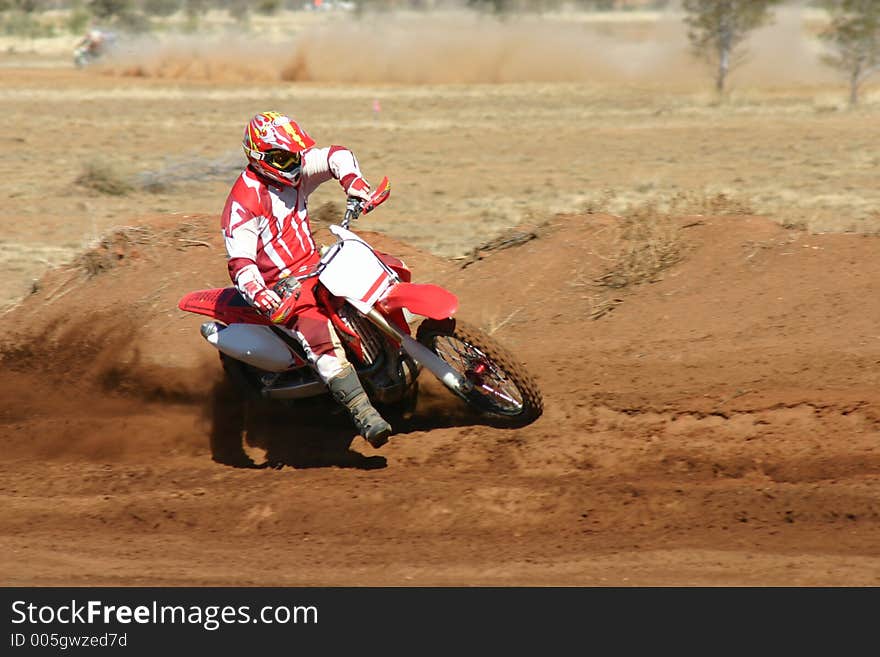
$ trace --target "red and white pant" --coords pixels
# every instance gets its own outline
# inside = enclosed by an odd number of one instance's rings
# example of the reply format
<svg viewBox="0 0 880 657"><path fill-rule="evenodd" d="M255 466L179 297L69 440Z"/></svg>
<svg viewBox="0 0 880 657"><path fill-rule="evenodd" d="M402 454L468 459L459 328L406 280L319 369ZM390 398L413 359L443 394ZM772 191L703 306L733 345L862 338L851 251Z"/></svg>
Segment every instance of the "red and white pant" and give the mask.
<svg viewBox="0 0 880 657"><path fill-rule="evenodd" d="M327 313L315 298L314 289L319 280L315 277L303 280L293 316L284 327L291 335L297 338L302 345L310 362L315 368L322 380L326 382L341 372L349 363L337 333Z"/></svg>

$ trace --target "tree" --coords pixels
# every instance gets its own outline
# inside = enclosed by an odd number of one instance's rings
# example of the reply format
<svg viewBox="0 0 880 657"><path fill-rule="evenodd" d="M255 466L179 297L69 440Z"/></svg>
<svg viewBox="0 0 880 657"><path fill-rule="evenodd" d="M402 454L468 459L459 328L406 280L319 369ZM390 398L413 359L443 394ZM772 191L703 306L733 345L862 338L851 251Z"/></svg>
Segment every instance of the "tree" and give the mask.
<svg viewBox="0 0 880 657"><path fill-rule="evenodd" d="M716 66L715 87L719 94L723 94L728 74L742 59L743 53L740 46L751 31L769 22L772 18L770 6L779 4L780 0L683 0L683 7L686 13L685 22L688 26L688 36L695 54L706 58Z"/></svg>
<svg viewBox="0 0 880 657"><path fill-rule="evenodd" d="M858 103L860 88L867 78L880 68L880 3L876 0L827 0L823 3L830 14L831 21L828 27L821 33L821 38L829 44L834 52L823 57L823 61L848 75L850 89L849 102L852 107Z"/></svg>
<svg viewBox="0 0 880 657"><path fill-rule="evenodd" d="M89 4L89 8L94 16L99 19L107 19L120 16L129 12L132 10L132 0L90 0Z"/></svg>
<svg viewBox="0 0 880 657"><path fill-rule="evenodd" d="M227 5L227 11L234 20L239 23L246 24L249 22L250 12L250 3L246 0L228 0Z"/></svg>
<svg viewBox="0 0 880 657"><path fill-rule="evenodd" d="M497 14L502 14L510 10L512 3L510 0L467 0L467 6L473 8L480 10L489 10Z"/></svg>
<svg viewBox="0 0 880 657"><path fill-rule="evenodd" d="M184 30L190 32L194 32L198 29L202 15L207 11L207 0L184 0L184 13L185 17Z"/></svg>
<svg viewBox="0 0 880 657"><path fill-rule="evenodd" d="M182 3L181 0L143 0L142 5L144 12L149 15L166 17L171 15L180 9Z"/></svg>
<svg viewBox="0 0 880 657"><path fill-rule="evenodd" d="M615 9L616 4L616 0L581 0L580 5L581 6L588 10L599 11L609 11Z"/></svg>

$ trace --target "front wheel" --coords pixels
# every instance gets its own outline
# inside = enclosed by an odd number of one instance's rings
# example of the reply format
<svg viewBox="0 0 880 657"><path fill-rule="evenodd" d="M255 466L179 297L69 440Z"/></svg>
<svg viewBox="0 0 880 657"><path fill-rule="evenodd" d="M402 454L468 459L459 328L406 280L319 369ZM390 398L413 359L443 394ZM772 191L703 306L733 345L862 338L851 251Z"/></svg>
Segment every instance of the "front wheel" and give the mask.
<svg viewBox="0 0 880 657"><path fill-rule="evenodd" d="M427 319L420 324L416 338L471 383L471 389L465 392L454 391L463 400L487 419L492 425L512 428L525 426L535 421L543 412L542 395L533 379L508 351L481 330L454 319L437 320Z"/></svg>

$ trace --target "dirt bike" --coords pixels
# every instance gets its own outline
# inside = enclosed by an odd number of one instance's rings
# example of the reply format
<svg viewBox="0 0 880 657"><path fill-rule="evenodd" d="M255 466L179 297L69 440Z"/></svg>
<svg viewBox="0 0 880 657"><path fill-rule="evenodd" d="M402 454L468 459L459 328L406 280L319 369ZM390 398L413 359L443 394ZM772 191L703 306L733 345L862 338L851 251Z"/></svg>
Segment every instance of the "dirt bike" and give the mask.
<svg viewBox="0 0 880 657"><path fill-rule="evenodd" d="M281 308L296 296L292 293L305 278L318 277L314 295L330 317L346 353L372 402L380 407L413 411L418 393L418 376L426 369L491 426L522 427L536 420L543 412L542 395L533 379L509 352L481 330L453 318L458 308L458 297L438 285L412 283L411 272L402 260L375 249L348 228L351 222L386 201L391 190L386 177L368 202L349 197L342 222L328 226L337 241L323 248L319 263L307 274L280 280L273 288L283 300ZM190 292L179 300L179 309L213 318L201 325L201 335L218 351L227 376L247 399L298 400L330 394L309 364L303 347L292 334L252 307L233 286ZM410 325L418 323L414 336Z"/></svg>
<svg viewBox="0 0 880 657"><path fill-rule="evenodd" d="M85 47L77 47L73 53L73 63L76 68L83 68L100 59L101 55L100 53L94 52Z"/></svg>
<svg viewBox="0 0 880 657"><path fill-rule="evenodd" d="M84 68L104 58L108 55L115 45L116 39L116 34L109 32L105 32L102 36L102 42L98 45L91 45L84 43L76 46L73 52L73 63L76 68Z"/></svg>

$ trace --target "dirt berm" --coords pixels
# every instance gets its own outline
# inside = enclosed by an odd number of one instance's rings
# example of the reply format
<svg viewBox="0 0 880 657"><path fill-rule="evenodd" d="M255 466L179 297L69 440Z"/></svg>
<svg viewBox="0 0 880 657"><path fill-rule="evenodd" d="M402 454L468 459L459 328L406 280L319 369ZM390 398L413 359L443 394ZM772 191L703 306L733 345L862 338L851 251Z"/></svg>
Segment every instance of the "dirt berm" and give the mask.
<svg viewBox="0 0 880 657"><path fill-rule="evenodd" d="M72 264L49 271L24 301L1 318L0 425L0 581L16 585L879 585L880 567L880 237L796 232L757 216L692 217L676 220L676 257L640 283L620 277L622 219L602 215L562 216L464 260L444 261L357 226L377 247L404 257L418 281L442 283L460 295L461 317L488 330L523 361L544 392L546 411L535 424L515 431L481 426L441 389L428 383L414 419L378 451L354 435L345 418L326 407L292 417L252 416L243 448L223 432L235 407L222 384L217 354L198 334L201 318L178 311L176 302L186 291L227 284L217 217L174 215L117 231ZM286 465L279 469L246 467L239 451L258 463L268 455Z"/></svg>

